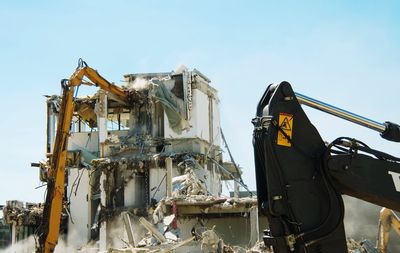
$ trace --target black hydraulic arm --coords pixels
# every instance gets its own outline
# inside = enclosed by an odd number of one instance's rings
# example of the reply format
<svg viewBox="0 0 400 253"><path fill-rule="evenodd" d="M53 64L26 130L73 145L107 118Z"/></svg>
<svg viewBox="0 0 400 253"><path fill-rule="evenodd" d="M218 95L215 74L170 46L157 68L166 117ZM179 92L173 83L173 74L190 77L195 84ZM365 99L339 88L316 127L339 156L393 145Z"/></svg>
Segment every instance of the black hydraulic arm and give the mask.
<svg viewBox="0 0 400 253"><path fill-rule="evenodd" d="M258 199L260 210L267 216L269 223L269 230L265 231L264 240L265 244L273 248L275 253L286 253L290 252L303 253L342 253L347 252L346 240L343 225L343 202L340 194L333 185L323 163L327 148L318 132L308 119L297 100L289 83L283 82L277 85L270 85L267 89L258 105L256 118L252 121L255 126L253 138L255 157Z"/></svg>
<svg viewBox="0 0 400 253"><path fill-rule="evenodd" d="M333 180L335 186L341 193L361 199L375 204L381 206L400 211L400 159L380 151L372 149L365 144L357 140L343 137L341 137L332 142L328 147L328 151L325 161L325 166Z"/></svg>
<svg viewBox="0 0 400 253"><path fill-rule="evenodd" d="M294 92L288 82L268 86L258 105L256 116L253 120L254 128L253 140L259 209L268 217L269 229L264 232L264 243L273 248L275 253L346 253L347 249L343 224L344 209L341 194L347 194L391 209L400 210L400 159L369 147L360 141L350 138L340 137L327 146L323 141L318 132L308 119L300 104L307 105L380 132L382 137L388 140L400 142L399 126L390 122L380 123L350 112Z"/></svg>
<svg viewBox="0 0 400 253"><path fill-rule="evenodd" d="M349 138L342 138L335 139L328 147L328 154L325 160L325 166L332 177L336 188L344 194L359 198L372 203L392 209L400 211L400 159L380 151L372 149L360 141ZM380 123L378 122L326 103L306 96L299 93L295 93L296 98L300 103L333 115L379 132L384 139L391 141L400 142L400 130L399 125L391 122Z"/></svg>

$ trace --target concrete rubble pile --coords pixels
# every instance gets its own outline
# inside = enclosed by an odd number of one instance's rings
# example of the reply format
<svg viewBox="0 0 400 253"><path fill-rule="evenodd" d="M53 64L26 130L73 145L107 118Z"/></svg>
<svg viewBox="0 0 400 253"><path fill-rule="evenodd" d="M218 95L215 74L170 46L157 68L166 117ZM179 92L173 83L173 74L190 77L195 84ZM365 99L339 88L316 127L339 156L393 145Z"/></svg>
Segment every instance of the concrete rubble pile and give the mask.
<svg viewBox="0 0 400 253"><path fill-rule="evenodd" d="M201 195L207 195L207 190L203 183L198 179L193 170L193 169L190 168L186 170L184 175L176 177L173 178L172 182L174 191L173 191L172 195L174 199L183 198L188 198Z"/></svg>
<svg viewBox="0 0 400 253"><path fill-rule="evenodd" d="M188 252L187 249L191 249L191 252L214 253L274 253L265 247L264 247L262 243L257 243L253 248L249 248L238 246L231 246L224 243L223 239L215 232L214 228L204 231L200 234L195 234L194 236L184 240L176 239L167 239L167 241L161 242L162 238L156 238L150 234L151 232L147 233L145 238L143 238L138 244L136 248L126 242L127 246L126 248L115 249L111 249L107 252L117 253L118 252L161 252L165 253L170 252L175 252L175 250L183 250L178 252ZM165 234L165 239L169 235Z"/></svg>
<svg viewBox="0 0 400 253"><path fill-rule="evenodd" d="M252 198L227 198L212 194L208 191L205 182L199 179L196 173L205 169L199 164L197 154L192 154L184 153L180 156L174 155L177 165L183 172L183 174L172 178L172 195L160 199L155 207L140 211L145 216L141 216L137 209L131 210L132 218L139 220L139 224L147 231L139 240L136 245L132 239L132 244L125 241L126 247L117 249L113 248L109 249L109 252L168 252L181 249L183 253L187 247L201 249L201 252L248 252L245 248L228 246L224 242L217 234L214 230L215 226L211 229L202 226L199 233L195 228L192 232L193 236L183 240L181 228L177 224L177 211L182 206L186 206L191 205L199 208L201 213L208 213L213 208L218 210L227 209L234 209L238 206L252 207L256 205L256 199ZM134 158L114 160L106 158L92 160L92 165L107 175L106 194L112 193L114 188L120 188L116 185L113 185L116 170L124 171L128 169L132 170L132 175L137 175L145 172L149 163L156 163L163 160L162 154L155 156L150 153L142 153ZM128 139L119 138L112 136L106 140L113 144L124 143L127 147L130 143L134 142L132 138ZM110 219L118 214L116 208L112 208L112 214L107 215ZM128 177L123 180L125 185L132 177ZM167 92L161 88L161 94L165 97ZM164 101L164 105L177 109ZM171 125L171 112L168 117ZM161 95L158 95L159 100L163 100ZM111 195L105 198L108 199L113 198ZM152 139L147 139L147 142L152 141ZM145 214L147 210L149 216ZM148 217L149 221L143 217ZM183 124L175 124L182 126Z"/></svg>
<svg viewBox="0 0 400 253"><path fill-rule="evenodd" d="M195 229L194 227L191 232L193 236L183 240L181 238L181 231L177 224L177 216L176 211L178 204L191 204L195 205L200 204L207 206L203 211L207 213L207 208L214 207L222 209L231 209L239 205L256 205L256 198L226 198L209 194L203 182L199 180L192 168L186 168L184 175L179 176L172 178L173 188L172 197L166 197L160 200L160 201L154 210L150 210L149 214L152 213L151 222L147 221L144 217L139 217L139 222L147 231L143 237L134 248L135 252L167 252L172 249L177 249L182 247L189 246L201 249L201 252L216 252L233 253L246 252L250 253L265 252L269 251L262 251L260 245L251 250L236 246L232 247L224 243L223 239L220 238L215 230L215 226L210 229L203 227ZM114 249L110 252L131 252L132 248L129 244L126 248Z"/></svg>
<svg viewBox="0 0 400 253"><path fill-rule="evenodd" d="M348 238L347 241L348 252L351 253L378 253L378 252L374 245L368 240L363 240L359 242L351 238Z"/></svg>

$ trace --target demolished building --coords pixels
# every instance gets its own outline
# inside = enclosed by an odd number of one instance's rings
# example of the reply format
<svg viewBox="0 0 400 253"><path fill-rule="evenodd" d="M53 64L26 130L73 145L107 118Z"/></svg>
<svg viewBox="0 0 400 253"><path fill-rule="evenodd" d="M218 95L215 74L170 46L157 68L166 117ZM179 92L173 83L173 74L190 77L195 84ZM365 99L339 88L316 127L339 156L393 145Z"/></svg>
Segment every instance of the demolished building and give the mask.
<svg viewBox="0 0 400 253"><path fill-rule="evenodd" d="M132 74L124 76L124 88L129 94L129 102L122 101L111 93L101 90L94 94L76 98L68 145L63 215L61 230L70 250L85 252L139 252L157 248L177 252L234 252L228 245L250 249L259 239L259 221L256 197L239 198L237 190L241 181L241 172L237 165L223 160L218 93L210 84L210 80L199 71L182 68L177 72ZM52 155L58 118L60 99L58 95L47 98L47 135L46 148L48 159ZM20 207L13 206L4 212L9 218L6 223L13 224L14 233L21 226L28 225L26 221L17 223L17 217L11 214ZM234 197L222 197L222 182L234 180L236 192ZM46 181L46 162L35 165L41 168L41 180ZM34 221L32 225L37 227L39 221Z"/></svg>
<svg viewBox="0 0 400 253"><path fill-rule="evenodd" d="M20 201L12 200L14 201L7 201L6 206L3 207L3 218L2 222L5 226L3 231L8 235L10 243L14 244L25 239L34 234L37 229L39 224L42 217L43 209L43 205L34 203L24 203Z"/></svg>

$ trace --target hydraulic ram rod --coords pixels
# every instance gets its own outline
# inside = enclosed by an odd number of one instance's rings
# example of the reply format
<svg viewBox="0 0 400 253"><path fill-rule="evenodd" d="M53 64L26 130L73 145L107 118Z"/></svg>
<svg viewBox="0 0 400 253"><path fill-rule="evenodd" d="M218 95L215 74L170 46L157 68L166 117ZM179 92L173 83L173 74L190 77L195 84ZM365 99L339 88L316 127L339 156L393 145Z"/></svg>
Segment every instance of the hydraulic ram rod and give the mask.
<svg viewBox="0 0 400 253"><path fill-rule="evenodd" d="M362 116L356 114L334 106L318 100L309 97L296 92L295 93L296 97L300 104L303 104L308 106L322 111L333 115L352 122L363 126L372 129L381 133L385 131L386 127L384 123L380 123Z"/></svg>
<svg viewBox="0 0 400 253"><path fill-rule="evenodd" d="M349 121L357 124L371 129L379 132L382 138L387 140L396 142L400 142L400 126L396 124L391 122L387 122L381 123L367 118L348 111L323 102L295 92L295 94L299 103L316 109Z"/></svg>

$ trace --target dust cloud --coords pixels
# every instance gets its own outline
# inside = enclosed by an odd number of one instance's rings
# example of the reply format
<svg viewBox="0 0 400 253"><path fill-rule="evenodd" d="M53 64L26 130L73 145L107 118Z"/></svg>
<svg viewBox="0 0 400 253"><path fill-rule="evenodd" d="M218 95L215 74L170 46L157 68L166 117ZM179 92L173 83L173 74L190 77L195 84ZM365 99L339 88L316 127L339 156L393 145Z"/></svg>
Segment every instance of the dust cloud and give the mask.
<svg viewBox="0 0 400 253"><path fill-rule="evenodd" d="M346 236L354 239L357 241L368 239L375 246L378 234L379 213L382 207L351 197L343 196L345 204L345 216L344 221L346 233ZM400 237L393 231L391 231L390 235L389 248L388 246L389 252L400 252Z"/></svg>
<svg viewBox="0 0 400 253"><path fill-rule="evenodd" d="M17 242L15 245L7 247L6 249L0 250L0 253L31 253L35 252L35 240L34 235L32 235L27 238L23 240ZM73 245L67 245L67 241L62 238L60 238L54 252L57 253L77 252L76 247Z"/></svg>
<svg viewBox="0 0 400 253"><path fill-rule="evenodd" d="M128 89L133 89L137 91L139 91L144 90L149 88L150 82L147 80L143 78L136 78L133 83L129 83L128 85Z"/></svg>
<svg viewBox="0 0 400 253"><path fill-rule="evenodd" d="M3 250L0 250L0 253L30 253L35 251L35 243L34 236L31 236L19 242L18 243Z"/></svg>

